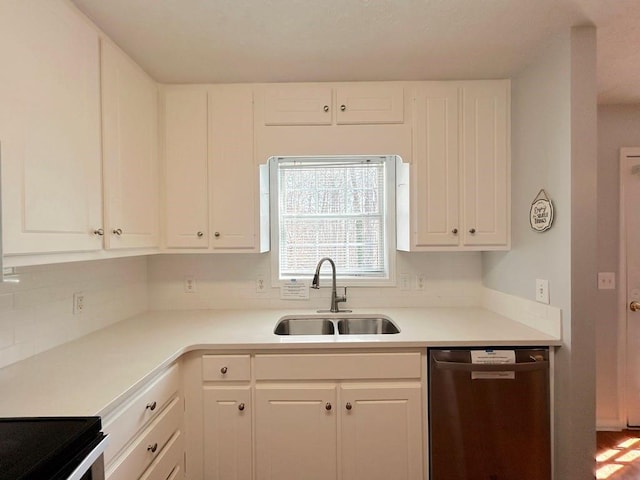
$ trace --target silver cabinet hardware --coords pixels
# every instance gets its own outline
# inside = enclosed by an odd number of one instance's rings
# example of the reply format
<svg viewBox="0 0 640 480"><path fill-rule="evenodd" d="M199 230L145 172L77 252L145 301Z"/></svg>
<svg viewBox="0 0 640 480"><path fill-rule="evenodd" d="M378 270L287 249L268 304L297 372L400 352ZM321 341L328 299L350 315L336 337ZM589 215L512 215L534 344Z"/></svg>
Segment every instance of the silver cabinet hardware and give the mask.
<svg viewBox="0 0 640 480"><path fill-rule="evenodd" d="M632 301L629 306L630 310L634 312L639 311L640 309L640 302L636 301Z"/></svg>
<svg viewBox="0 0 640 480"><path fill-rule="evenodd" d="M238 408L240 411L244 411L245 407L245 404L244 403L240 403L238 406Z"/></svg>
<svg viewBox="0 0 640 480"><path fill-rule="evenodd" d="M147 451L150 451L151 453L155 453L158 447L158 446L157 442L152 445L150 445L147 447Z"/></svg>
<svg viewBox="0 0 640 480"><path fill-rule="evenodd" d="M452 230L452 234L455 235L459 234L458 233L458 229L456 228L455 228Z"/></svg>
<svg viewBox="0 0 640 480"><path fill-rule="evenodd" d="M104 230L102 228L98 228L93 231L93 234L97 236L103 236L104 234Z"/></svg>
<svg viewBox="0 0 640 480"><path fill-rule="evenodd" d="M221 233L220 235L220 232L215 232L214 235L216 238L220 237Z"/></svg>
<svg viewBox="0 0 640 480"><path fill-rule="evenodd" d="M229 369L225 366L223 366L220 370L220 371L222 374L226 374L228 370Z"/></svg>
<svg viewBox="0 0 640 480"><path fill-rule="evenodd" d="M327 402L325 406L325 408L328 412L329 411L332 409L332 406L330 402Z"/></svg>
<svg viewBox="0 0 640 480"><path fill-rule="evenodd" d="M324 105L323 110L325 111L323 112L327 112L329 111L329 107L328 105Z"/></svg>
<svg viewBox="0 0 640 480"><path fill-rule="evenodd" d="M476 233L476 229L475 228L471 228L469 231L469 233L473 235L474 234Z"/></svg>
<svg viewBox="0 0 640 480"><path fill-rule="evenodd" d="M148 403L145 408L151 410L149 411L154 411L157 405L156 401L155 401Z"/></svg>
<svg viewBox="0 0 640 480"><path fill-rule="evenodd" d="M340 110L344 112L346 109L346 105L342 104L340 107Z"/></svg>
<svg viewBox="0 0 640 480"><path fill-rule="evenodd" d="M204 234L202 231L198 231L197 233L197 237L200 238L201 238L205 235Z"/></svg>
<svg viewBox="0 0 640 480"><path fill-rule="evenodd" d="M113 229L112 232L113 234L118 236L122 235L123 231L123 230L119 228L117 229Z"/></svg>
<svg viewBox="0 0 640 480"><path fill-rule="evenodd" d="M349 402L347 402L346 405L346 409L350 411L351 409L352 411L352 404Z"/></svg>

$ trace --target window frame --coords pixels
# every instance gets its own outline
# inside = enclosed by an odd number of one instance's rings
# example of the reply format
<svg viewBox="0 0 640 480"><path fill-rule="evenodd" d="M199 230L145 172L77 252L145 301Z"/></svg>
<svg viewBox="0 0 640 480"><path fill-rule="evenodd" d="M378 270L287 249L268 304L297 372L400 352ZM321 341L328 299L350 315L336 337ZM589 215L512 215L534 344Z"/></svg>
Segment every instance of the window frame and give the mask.
<svg viewBox="0 0 640 480"><path fill-rule="evenodd" d="M323 161L330 162L360 161L369 159L383 160L385 174L384 189L384 213L385 229L384 233L385 241L385 265L386 275L375 278L350 277L342 275L338 267L336 277L341 286L368 286L373 287L396 286L396 167L399 157L392 155L341 155L329 156L319 155L317 156L284 156L270 157L268 161L269 167L269 176L270 198L269 204L270 214L270 235L271 247L270 251L271 275L271 283L273 287L281 286L289 282L291 278L280 278L280 227L279 204L280 193L278 182L278 169L280 162L301 161ZM324 286L331 277L331 269L323 264L321 271ZM311 271L295 280L310 282L315 272Z"/></svg>

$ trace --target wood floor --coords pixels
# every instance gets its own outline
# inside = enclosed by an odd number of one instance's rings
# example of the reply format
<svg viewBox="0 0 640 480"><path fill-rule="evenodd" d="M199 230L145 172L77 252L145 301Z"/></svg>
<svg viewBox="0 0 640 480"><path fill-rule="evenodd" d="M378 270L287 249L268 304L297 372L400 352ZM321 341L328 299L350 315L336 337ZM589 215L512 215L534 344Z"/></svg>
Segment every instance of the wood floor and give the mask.
<svg viewBox="0 0 640 480"><path fill-rule="evenodd" d="M640 480L640 430L625 430L620 432L612 432L602 431L597 432L597 464L596 479L619 480Z"/></svg>

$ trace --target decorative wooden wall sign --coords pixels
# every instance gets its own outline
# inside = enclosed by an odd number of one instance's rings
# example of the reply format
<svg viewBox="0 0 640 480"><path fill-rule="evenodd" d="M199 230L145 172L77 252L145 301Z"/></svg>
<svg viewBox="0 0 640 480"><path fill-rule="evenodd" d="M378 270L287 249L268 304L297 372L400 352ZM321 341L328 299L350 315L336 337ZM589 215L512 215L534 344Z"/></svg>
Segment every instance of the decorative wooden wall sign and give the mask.
<svg viewBox="0 0 640 480"><path fill-rule="evenodd" d="M535 198L531 205L530 214L530 224L532 229L538 232L543 232L551 228L553 222L554 216L553 204L547 195L544 189L541 189Z"/></svg>

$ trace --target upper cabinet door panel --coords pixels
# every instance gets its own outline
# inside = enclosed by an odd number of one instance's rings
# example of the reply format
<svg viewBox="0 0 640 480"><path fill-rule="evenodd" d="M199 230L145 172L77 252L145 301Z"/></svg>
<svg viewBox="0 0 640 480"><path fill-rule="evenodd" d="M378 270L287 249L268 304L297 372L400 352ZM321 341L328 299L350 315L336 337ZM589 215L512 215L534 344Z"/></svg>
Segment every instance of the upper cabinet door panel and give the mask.
<svg viewBox="0 0 640 480"><path fill-rule="evenodd" d="M92 232L102 227L100 135L99 53L97 32L71 7L62 1L4 0L0 4L0 106L0 145L2 157L2 189L4 212L3 225L5 254L14 254L97 250L102 248L102 240Z"/></svg>
<svg viewBox="0 0 640 480"><path fill-rule="evenodd" d="M419 246L456 246L459 242L459 171L458 137L459 126L458 103L459 87L455 84L430 84L416 91L415 111L414 161L411 166L413 174L415 205L413 213L416 217L413 222L414 228L414 245Z"/></svg>
<svg viewBox="0 0 640 480"><path fill-rule="evenodd" d="M381 84L377 85L362 84L350 86L341 86L336 89L336 124L373 124L404 123L404 98L402 86Z"/></svg>
<svg viewBox="0 0 640 480"><path fill-rule="evenodd" d="M464 245L504 245L508 244L509 214L509 148L508 81L486 81L466 84L463 89L463 124L462 128L464 213L465 222L464 235Z"/></svg>
<svg viewBox="0 0 640 480"><path fill-rule="evenodd" d="M163 122L164 127L165 203L165 217L166 243L168 248L205 248L209 247L208 168L208 153L207 149L208 127L207 89L180 87L165 87L163 94L164 103Z"/></svg>
<svg viewBox="0 0 640 480"><path fill-rule="evenodd" d="M330 87L324 86L313 86L280 85L266 87L264 94L264 125L330 125L332 121L332 91Z"/></svg>
<svg viewBox="0 0 640 480"><path fill-rule="evenodd" d="M158 97L156 84L127 57L108 42L102 42L102 92L103 142L105 182L105 221L108 248L158 247L159 233L158 205L159 201L159 178L157 152L157 107Z"/></svg>

